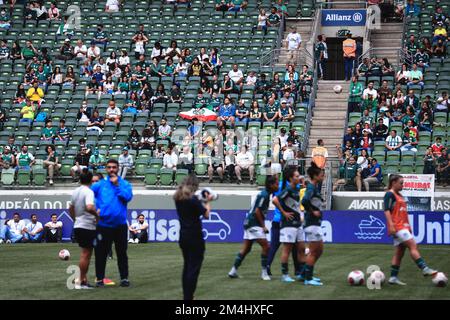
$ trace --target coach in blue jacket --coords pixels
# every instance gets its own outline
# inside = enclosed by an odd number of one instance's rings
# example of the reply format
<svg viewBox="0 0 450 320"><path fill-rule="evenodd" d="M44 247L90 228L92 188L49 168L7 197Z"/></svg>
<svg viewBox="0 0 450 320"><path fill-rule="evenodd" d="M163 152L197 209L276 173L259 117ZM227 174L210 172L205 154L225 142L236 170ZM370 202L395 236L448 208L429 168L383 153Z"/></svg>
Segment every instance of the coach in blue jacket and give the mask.
<svg viewBox="0 0 450 320"><path fill-rule="evenodd" d="M120 286L125 287L129 287L128 272L127 241L128 232L127 219L127 205L131 200L133 196L131 184L118 175L119 166L118 161L114 159L108 160L106 168L108 175L105 179L96 183L91 187L95 195L96 207L100 210L99 219L97 226L97 235L95 249L95 262L97 283L97 287L104 286L103 280L105 276L105 272L107 257L113 242L115 246L119 271L121 279Z"/></svg>

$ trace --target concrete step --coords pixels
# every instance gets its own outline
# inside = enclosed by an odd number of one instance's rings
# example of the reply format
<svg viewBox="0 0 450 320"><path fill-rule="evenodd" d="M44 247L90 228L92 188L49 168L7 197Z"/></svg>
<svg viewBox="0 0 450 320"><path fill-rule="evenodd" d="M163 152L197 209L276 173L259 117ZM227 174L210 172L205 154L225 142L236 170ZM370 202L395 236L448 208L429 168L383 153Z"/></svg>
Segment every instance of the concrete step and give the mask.
<svg viewBox="0 0 450 320"><path fill-rule="evenodd" d="M329 128L342 127L343 125L343 123L341 119L320 120L315 117L314 117L312 121L312 126L319 128L325 128L323 129Z"/></svg>

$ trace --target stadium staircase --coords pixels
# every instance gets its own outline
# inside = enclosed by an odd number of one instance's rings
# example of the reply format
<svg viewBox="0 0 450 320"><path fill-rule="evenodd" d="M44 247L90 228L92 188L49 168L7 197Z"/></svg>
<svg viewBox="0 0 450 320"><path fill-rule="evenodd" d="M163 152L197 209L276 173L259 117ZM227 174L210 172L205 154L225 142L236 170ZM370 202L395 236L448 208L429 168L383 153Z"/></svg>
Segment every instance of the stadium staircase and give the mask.
<svg viewBox="0 0 450 320"><path fill-rule="evenodd" d="M311 35L311 20L300 20L296 21L288 21L286 24L286 29L283 36L282 47L287 48L286 36L290 33L292 27L296 27L298 33L300 33L302 40L301 49L305 48L307 43L310 39ZM281 51L278 60L275 65L278 66L286 66L289 62L289 56L287 51Z"/></svg>
<svg viewBox="0 0 450 320"><path fill-rule="evenodd" d="M375 52L377 57L386 57L391 63L398 64L398 50L402 47L403 25L400 23L381 23L381 29L376 30L372 30L371 35L371 47Z"/></svg>
<svg viewBox="0 0 450 320"><path fill-rule="evenodd" d="M307 154L310 157L312 149L317 146L317 139L323 139L325 146L328 150L329 156L331 158L337 158L336 145L342 143L342 136L346 120L347 112L347 102L349 85L344 81L332 81L322 80L318 82L318 90L313 113L312 122L309 138L309 144ZM335 85L341 85L343 89L342 93L336 94L333 89Z"/></svg>

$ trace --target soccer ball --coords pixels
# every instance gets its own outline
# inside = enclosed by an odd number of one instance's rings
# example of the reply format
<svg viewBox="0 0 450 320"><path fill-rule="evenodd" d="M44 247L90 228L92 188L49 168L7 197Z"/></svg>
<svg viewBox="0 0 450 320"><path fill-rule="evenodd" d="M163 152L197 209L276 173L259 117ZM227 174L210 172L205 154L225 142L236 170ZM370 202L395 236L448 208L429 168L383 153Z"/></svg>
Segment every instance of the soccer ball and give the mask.
<svg viewBox="0 0 450 320"><path fill-rule="evenodd" d="M347 279L350 285L355 286L363 285L364 283L364 274L362 271L358 270L354 270L350 272Z"/></svg>
<svg viewBox="0 0 450 320"><path fill-rule="evenodd" d="M58 255L61 260L65 260L66 261L70 259L70 253L67 249L63 249L61 250L60 250Z"/></svg>
<svg viewBox="0 0 450 320"><path fill-rule="evenodd" d="M444 287L447 285L448 281L448 279L444 273L440 272L437 273L437 274L433 276L432 281L433 284L438 287Z"/></svg>
<svg viewBox="0 0 450 320"><path fill-rule="evenodd" d="M379 270L375 271L373 271L368 278L367 281L373 285L378 284L382 285L385 281L385 276L383 272Z"/></svg>
<svg viewBox="0 0 450 320"><path fill-rule="evenodd" d="M335 85L333 89L336 94L338 94L342 93L342 91L343 89L341 85Z"/></svg>

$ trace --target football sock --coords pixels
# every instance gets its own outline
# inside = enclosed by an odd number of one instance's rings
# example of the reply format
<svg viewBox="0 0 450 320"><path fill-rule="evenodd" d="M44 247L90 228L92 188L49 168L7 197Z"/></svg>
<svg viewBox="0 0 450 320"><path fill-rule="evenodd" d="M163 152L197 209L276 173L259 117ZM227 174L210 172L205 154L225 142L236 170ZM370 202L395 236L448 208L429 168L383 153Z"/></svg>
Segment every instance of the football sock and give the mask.
<svg viewBox="0 0 450 320"><path fill-rule="evenodd" d="M261 265L263 269L267 269L267 264L268 260L267 255L261 255Z"/></svg>
<svg viewBox="0 0 450 320"><path fill-rule="evenodd" d="M288 275L288 263L281 263L281 271L283 275Z"/></svg>
<svg viewBox="0 0 450 320"><path fill-rule="evenodd" d="M304 275L304 273L305 263L299 263L298 265L298 269L296 271L296 275Z"/></svg>
<svg viewBox="0 0 450 320"><path fill-rule="evenodd" d="M234 266L237 270L238 269L245 257L246 256L244 256L240 253L238 253L235 259Z"/></svg>
<svg viewBox="0 0 450 320"><path fill-rule="evenodd" d="M305 279L308 280L312 280L313 276L314 266L312 266L305 264Z"/></svg>
<svg viewBox="0 0 450 320"><path fill-rule="evenodd" d="M427 267L427 265L423 259L424 258L417 258L419 259L415 260L416 265L422 270Z"/></svg>
<svg viewBox="0 0 450 320"><path fill-rule="evenodd" d="M391 277L397 277L399 272L400 266L396 265L392 265L391 268Z"/></svg>

